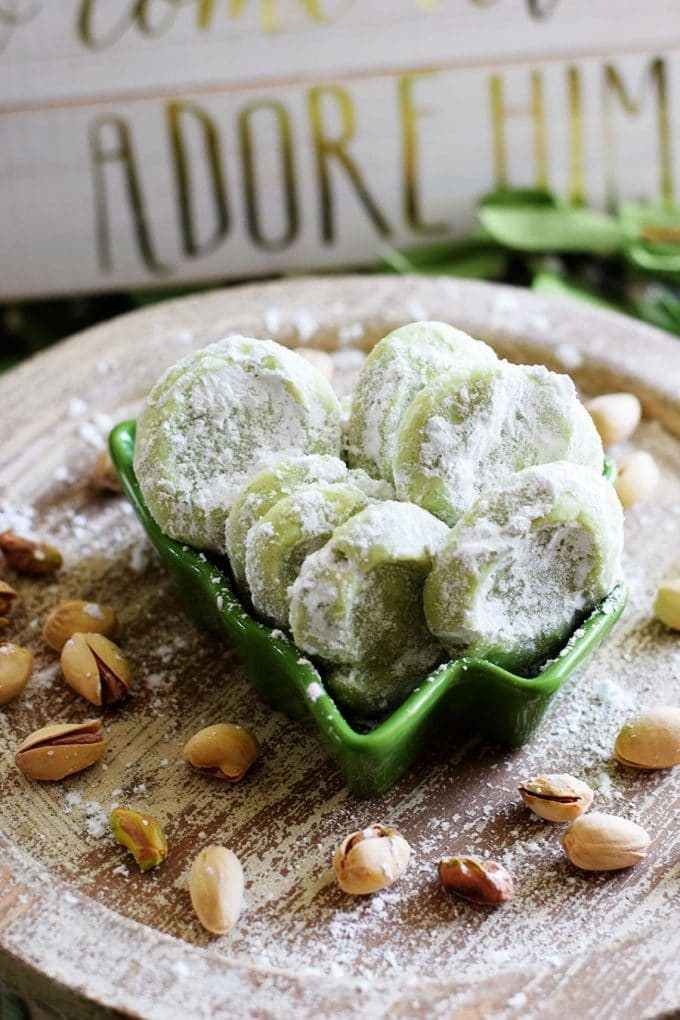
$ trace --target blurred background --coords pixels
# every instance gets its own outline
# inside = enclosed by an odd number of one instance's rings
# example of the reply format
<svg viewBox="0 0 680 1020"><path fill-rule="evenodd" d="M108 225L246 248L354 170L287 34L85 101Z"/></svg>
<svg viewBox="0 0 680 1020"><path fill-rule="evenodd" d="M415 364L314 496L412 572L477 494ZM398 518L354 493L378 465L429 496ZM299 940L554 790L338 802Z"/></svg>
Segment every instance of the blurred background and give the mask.
<svg viewBox="0 0 680 1020"><path fill-rule="evenodd" d="M610 306L677 333L680 329L680 210L676 207L678 64L674 48L680 5L674 0L435 0L59 0L0 0L0 366L6 368L51 342L119 313L171 296L255 278L344 270L435 273L500 280Z"/></svg>

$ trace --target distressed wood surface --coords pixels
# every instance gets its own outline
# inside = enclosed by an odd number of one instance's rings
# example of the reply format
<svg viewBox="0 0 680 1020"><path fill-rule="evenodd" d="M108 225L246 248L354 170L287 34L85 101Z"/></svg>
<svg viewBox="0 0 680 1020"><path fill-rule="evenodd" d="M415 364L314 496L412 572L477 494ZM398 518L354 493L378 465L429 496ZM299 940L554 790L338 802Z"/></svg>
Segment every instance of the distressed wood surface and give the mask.
<svg viewBox="0 0 680 1020"><path fill-rule="evenodd" d="M651 618L651 601L660 578L680 571L680 346L668 336L619 317L500 287L454 281L348 277L248 287L162 305L103 325L29 361L0 379L2 524L48 537L64 551L65 567L54 581L15 580L22 596L6 636L34 649L37 669L22 698L0 711L0 978L68 1016L97 1016L105 1009L142 1017L373 1017L385 1015L473 1018L652 1017L678 1007L678 777L671 773L637 774L616 765L610 752L619 724L638 707L678 700L680 641ZM350 797L311 734L258 702L230 650L204 635L184 616L123 498L94 496L85 481L109 424L131 414L164 364L232 330L329 348L367 347L397 323L424 317L446 319L484 338L513 360L538 360L570 372L587 393L624 388L640 393L648 415L634 441L657 456L664 478L655 500L628 513L626 568L632 600L623 620L587 670L559 694L534 742L518 752L472 746L453 749L450 759L422 761L386 795L366 803ZM13 766L12 752L23 736L45 722L88 719L93 713L60 679L57 657L41 644L39 625L51 605L68 596L103 600L119 610L122 642L136 673L135 695L125 707L104 714L111 745L101 765L60 784L29 784ZM562 858L558 828L536 821L518 803L517 782L540 771L573 771L597 788L596 807L639 820L654 836L649 860L631 871L605 876L581 874ZM333 850L345 833L376 820L396 824L415 851L408 875L392 889L360 901L339 894L328 869ZM231 935L210 939L194 921L186 889L186 871L198 849L209 842L225 842L244 862L248 907ZM242 784L227 787L190 772L179 759L184 740L200 726L220 720L247 723L263 744L262 760ZM495 913L468 906L440 893L435 862L447 852L480 852L505 860L516 878L516 899ZM106 813L115 802L150 811L166 824L171 850L164 868L143 876L107 835ZM357 361L348 353L335 355L338 375Z"/></svg>

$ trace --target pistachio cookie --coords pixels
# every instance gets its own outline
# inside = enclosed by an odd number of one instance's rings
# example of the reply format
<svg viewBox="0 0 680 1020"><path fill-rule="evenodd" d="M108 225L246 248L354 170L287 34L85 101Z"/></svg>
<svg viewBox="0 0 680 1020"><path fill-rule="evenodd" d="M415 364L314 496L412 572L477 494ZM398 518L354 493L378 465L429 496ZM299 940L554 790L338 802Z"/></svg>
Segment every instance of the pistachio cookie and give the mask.
<svg viewBox="0 0 680 1020"><path fill-rule="evenodd" d="M480 497L461 518L438 554L423 591L427 624L453 656L470 655L486 658L511 670L525 671L539 660L556 653L581 619L601 601L619 578L623 536L623 513L612 484L591 469L564 461L533 467L517 472Z"/></svg>
<svg viewBox="0 0 680 1020"><path fill-rule="evenodd" d="M441 647L427 630L422 603L423 584L431 568L434 555L447 539L448 528L427 512L412 504L393 501L372 504L337 528L326 545L305 560L290 593L290 625L296 644L310 654L338 664L388 667L407 652L420 657L425 672L441 656ZM396 678L394 692L383 682L379 697L387 702L403 690L403 678Z"/></svg>
<svg viewBox="0 0 680 1020"><path fill-rule="evenodd" d="M360 489L368 496L376 499L393 497L393 489L387 482L372 479L361 469L349 470L344 462L337 457L312 455L298 458L288 458L258 473L240 492L233 503L226 525L225 544L233 574L240 587L246 587L246 543L249 530L279 501L299 489L314 482L332 483L345 481Z"/></svg>
<svg viewBox="0 0 680 1020"><path fill-rule="evenodd" d="M497 359L491 347L444 323L436 322L415 322L395 330L382 339L373 349L362 366L353 396L347 432L347 452L350 465L364 468L369 474L393 481L392 463L398 426L408 406L419 391L443 373L462 367L492 365Z"/></svg>
<svg viewBox="0 0 680 1020"><path fill-rule="evenodd" d="M404 651L393 661L386 664L374 661L363 664L336 666L326 677L325 681L327 689L341 709L356 718L372 719L397 707L429 673L447 657L443 647L429 639L424 630L416 643Z"/></svg>
<svg viewBox="0 0 680 1020"><path fill-rule="evenodd" d="M246 578L253 605L259 614L275 625L289 628L289 597L288 590L296 579L305 558L327 542L336 527L366 507L369 501L365 493L350 484L338 483L333 484L315 483L297 489L290 495L280 500L249 530L246 545Z"/></svg>
<svg viewBox="0 0 680 1020"><path fill-rule="evenodd" d="M225 551L225 520L237 495L250 478L265 467L286 457L314 454L339 456L341 439L339 403L327 380L306 360L272 341L232 336L187 356L167 371L151 391L138 419L134 466L146 504L161 529L171 537L199 548Z"/></svg>
<svg viewBox="0 0 680 1020"><path fill-rule="evenodd" d="M601 474L605 460L601 440L570 379L539 366L518 366L500 360L491 366L464 368L445 374L422 390L412 401L398 429L393 466L397 498L417 503L452 526L482 492L493 488L513 473L537 464L563 460L585 465Z"/></svg>

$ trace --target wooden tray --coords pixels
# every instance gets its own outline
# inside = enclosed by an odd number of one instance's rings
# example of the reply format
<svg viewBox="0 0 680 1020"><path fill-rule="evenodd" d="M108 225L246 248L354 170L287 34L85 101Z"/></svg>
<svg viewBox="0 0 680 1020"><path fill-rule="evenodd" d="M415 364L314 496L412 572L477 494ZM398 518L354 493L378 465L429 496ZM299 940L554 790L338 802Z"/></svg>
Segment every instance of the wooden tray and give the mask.
<svg viewBox="0 0 680 1020"><path fill-rule="evenodd" d="M2 525L46 536L63 550L67 565L54 582L16 581L22 595L6 635L36 651L36 672L22 699L0 711L0 976L23 994L71 1017L99 1016L105 1009L151 1018L424 1016L429 1017L649 1017L678 1008L680 935L677 910L678 774L637 774L616 765L610 753L620 722L635 708L678 700L680 640L652 619L650 608L658 580L680 568L680 345L669 336L620 317L502 287L433 279L336 277L247 287L173 302L127 316L82 334L0 377ZM420 763L386 795L366 803L351 798L311 734L257 702L231 653L196 629L179 608L124 499L92 495L85 480L110 423L135 414L140 399L166 363L231 331L270 336L292 345L368 347L392 326L422 317L445 319L493 343L500 353L519 361L534 360L571 373L586 392L629 388L640 395L648 415L634 442L654 453L664 476L657 498L628 513L626 568L632 601L615 633L584 674L560 692L534 742L517 753L477 747L455 748L450 759ZM60 784L30 784L13 767L12 752L22 736L48 721L81 720L94 714L61 682L57 657L42 646L39 624L52 604L66 596L100 599L120 611L124 644L138 676L135 696L123 709L105 714L111 743L102 765ZM517 782L543 770L575 772L597 788L596 807L638 819L655 837L648 863L606 877L579 873L562 858L558 828L537 820L518 804ZM414 848L412 867L400 884L371 898L350 899L337 892L328 865L341 836L376 819L399 826ZM214 840L232 847L244 862L248 907L231 935L211 940L194 921L186 892L186 871L199 847ZM178 760L185 738L201 726L220 719L247 722L263 742L263 759L244 783L228 787L199 776ZM446 897L437 886L435 865L442 855L465 850L505 859L516 879L516 898L500 910L488 912ZM172 852L160 871L142 876L109 837L105 814L114 802L149 810L165 822Z"/></svg>

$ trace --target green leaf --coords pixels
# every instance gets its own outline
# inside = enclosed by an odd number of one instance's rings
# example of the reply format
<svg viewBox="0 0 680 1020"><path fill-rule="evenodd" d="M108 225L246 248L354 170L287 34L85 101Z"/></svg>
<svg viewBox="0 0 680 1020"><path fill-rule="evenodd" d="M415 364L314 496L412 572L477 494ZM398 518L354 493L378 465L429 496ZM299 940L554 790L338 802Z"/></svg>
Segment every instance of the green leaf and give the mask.
<svg viewBox="0 0 680 1020"><path fill-rule="evenodd" d="M478 207L482 208L487 207L543 207L558 208L558 201L555 195L546 189L538 188L499 188L486 194L479 200Z"/></svg>
<svg viewBox="0 0 680 1020"><path fill-rule="evenodd" d="M385 249L382 253L383 264L397 273L418 273L426 275L451 275L463 277L492 279L502 274L507 263L507 252L494 241L489 240L485 232L477 231L463 238L405 250Z"/></svg>
<svg viewBox="0 0 680 1020"><path fill-rule="evenodd" d="M613 302L606 300L599 295L566 279L558 274L545 270L538 271L532 281L531 288L535 291L543 294L573 298L598 307L621 312L627 311L623 304L619 305Z"/></svg>
<svg viewBox="0 0 680 1020"><path fill-rule="evenodd" d="M588 252L598 254L611 253L620 249L624 240L622 230L616 220L606 214L573 206L557 208L513 207L490 206L481 208L478 213L481 223L498 242L512 249L533 252Z"/></svg>

